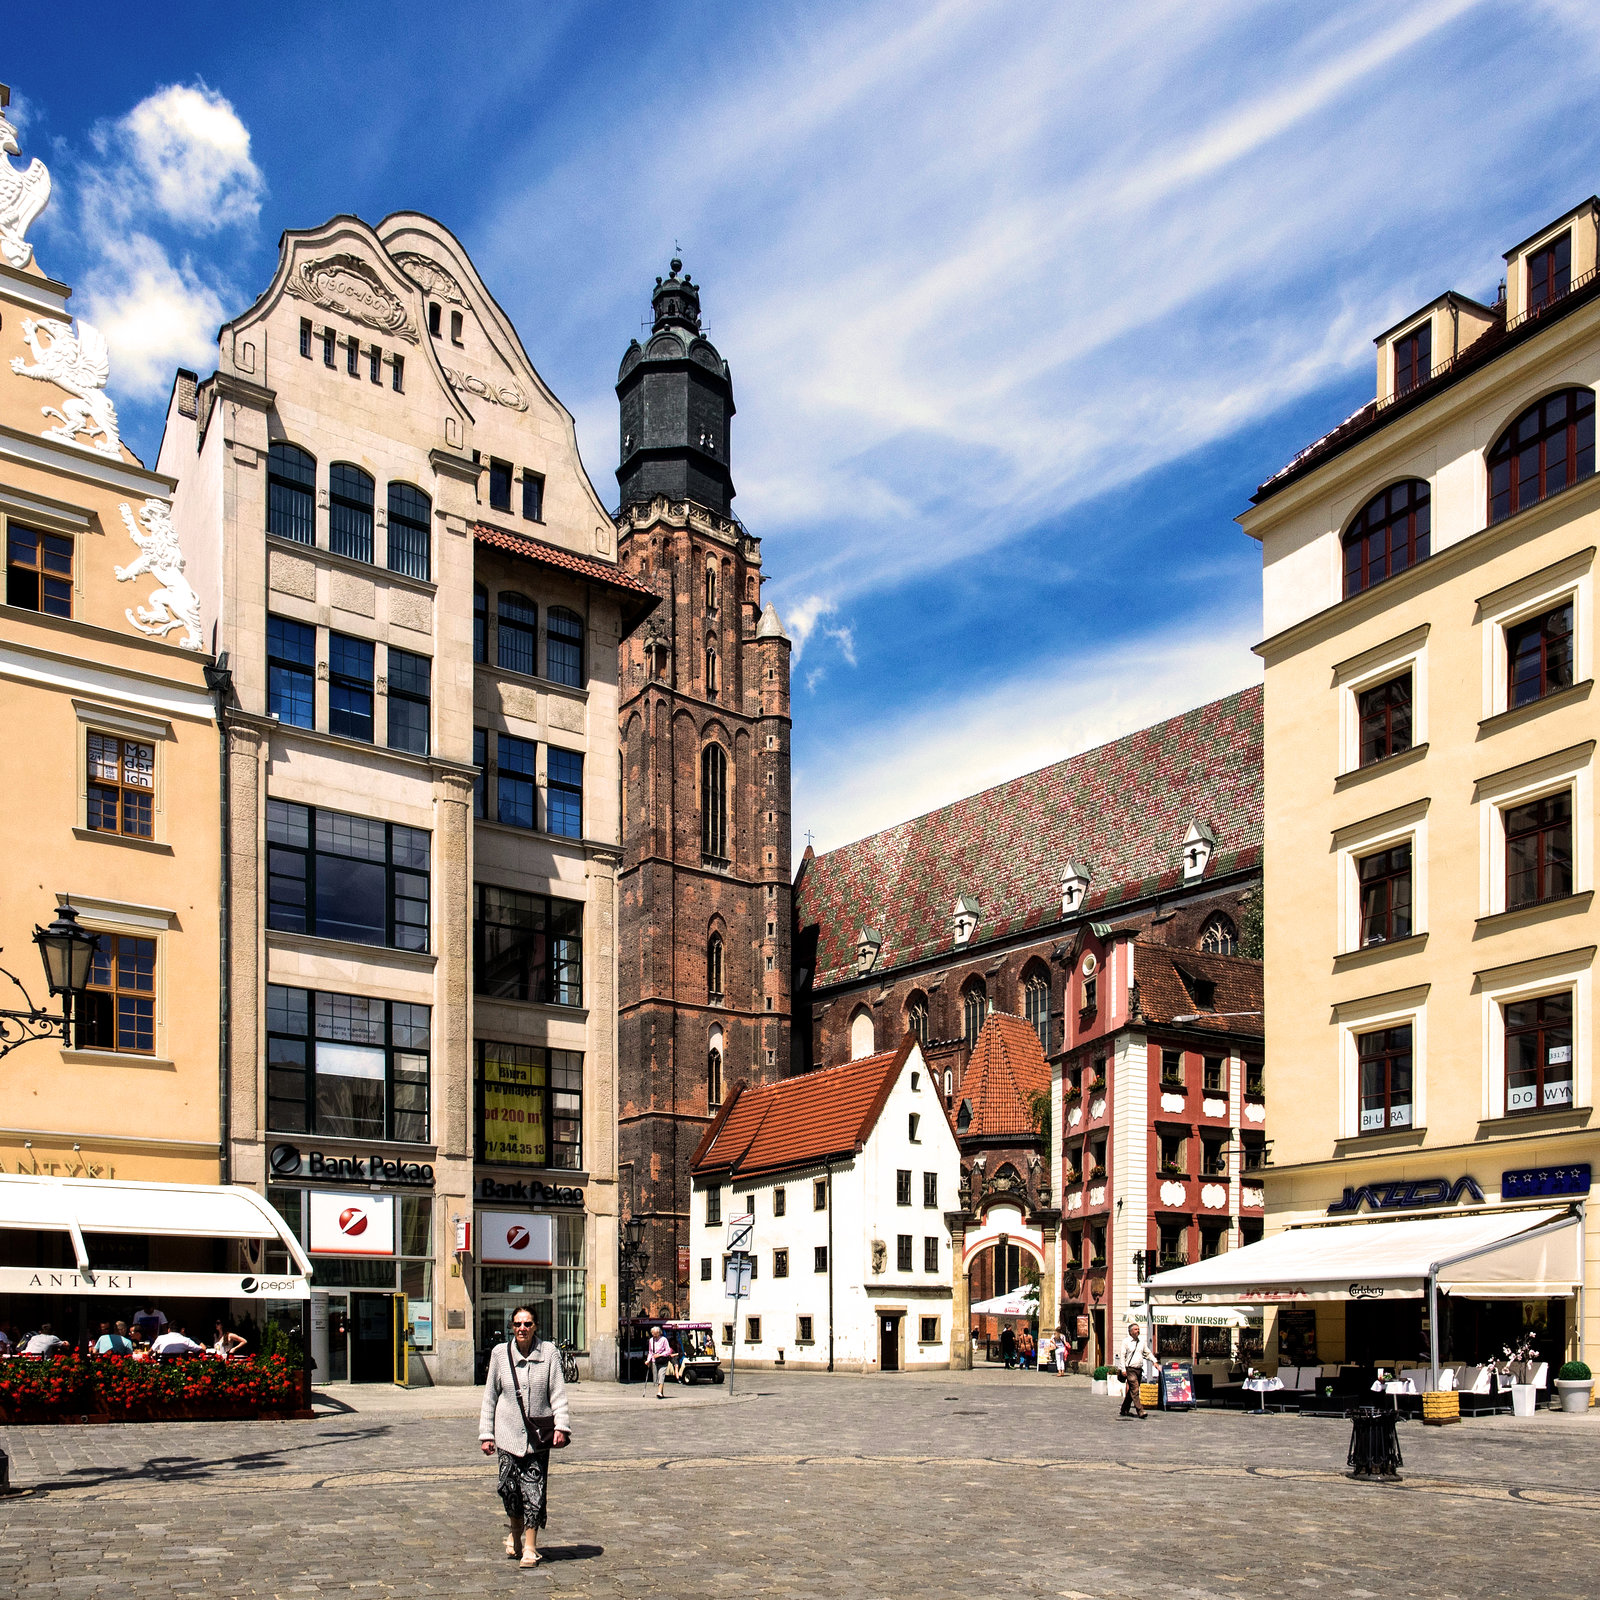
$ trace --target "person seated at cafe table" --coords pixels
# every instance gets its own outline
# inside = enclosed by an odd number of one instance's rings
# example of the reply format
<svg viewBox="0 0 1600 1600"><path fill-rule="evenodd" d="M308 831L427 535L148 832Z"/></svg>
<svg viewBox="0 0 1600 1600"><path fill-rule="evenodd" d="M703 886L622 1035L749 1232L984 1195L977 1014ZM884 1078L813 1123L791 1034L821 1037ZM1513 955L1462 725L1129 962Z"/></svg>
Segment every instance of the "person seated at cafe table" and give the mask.
<svg viewBox="0 0 1600 1600"><path fill-rule="evenodd" d="M27 1356L44 1357L52 1356L63 1347L64 1341L54 1335L51 1324L47 1321L40 1323L38 1331L28 1339L23 1351Z"/></svg>
<svg viewBox="0 0 1600 1600"><path fill-rule="evenodd" d="M184 1328L180 1326L160 1335L155 1339L152 1349L157 1358L164 1360L204 1354L204 1347L189 1338Z"/></svg>
<svg viewBox="0 0 1600 1600"><path fill-rule="evenodd" d="M97 1355L132 1355L133 1345L128 1337L126 1324L118 1320L113 1331L112 1325L104 1321L100 1325L100 1333L93 1347L93 1353Z"/></svg>
<svg viewBox="0 0 1600 1600"><path fill-rule="evenodd" d="M168 1329L168 1319L159 1308L145 1307L134 1313L133 1325L142 1332L146 1341L153 1343L157 1337Z"/></svg>
<svg viewBox="0 0 1600 1600"><path fill-rule="evenodd" d="M226 1329L221 1318L215 1320L215 1339L210 1348L210 1354L226 1361L241 1354L247 1345L246 1339L241 1335Z"/></svg>

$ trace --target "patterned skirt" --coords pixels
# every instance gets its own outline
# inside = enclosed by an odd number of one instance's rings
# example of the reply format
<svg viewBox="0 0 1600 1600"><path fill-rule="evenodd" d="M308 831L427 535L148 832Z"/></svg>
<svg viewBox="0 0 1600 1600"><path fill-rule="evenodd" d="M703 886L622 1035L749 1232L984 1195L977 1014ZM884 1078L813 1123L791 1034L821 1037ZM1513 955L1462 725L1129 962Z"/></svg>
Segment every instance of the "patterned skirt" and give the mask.
<svg viewBox="0 0 1600 1600"><path fill-rule="evenodd" d="M520 1456L502 1450L498 1452L498 1492L508 1517L527 1526L541 1529L546 1526L546 1492L548 1473L549 1449L544 1447Z"/></svg>

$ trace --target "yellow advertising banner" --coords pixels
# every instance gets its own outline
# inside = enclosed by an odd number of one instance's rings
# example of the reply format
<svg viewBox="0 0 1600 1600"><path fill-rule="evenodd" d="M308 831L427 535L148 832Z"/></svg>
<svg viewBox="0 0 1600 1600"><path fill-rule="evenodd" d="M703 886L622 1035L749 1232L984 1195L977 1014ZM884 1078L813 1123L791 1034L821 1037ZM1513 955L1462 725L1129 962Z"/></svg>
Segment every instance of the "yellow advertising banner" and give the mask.
<svg viewBox="0 0 1600 1600"><path fill-rule="evenodd" d="M547 1164L548 1136L546 1121L546 1071L542 1053L525 1047L484 1045L480 1086L484 1162L542 1167Z"/></svg>

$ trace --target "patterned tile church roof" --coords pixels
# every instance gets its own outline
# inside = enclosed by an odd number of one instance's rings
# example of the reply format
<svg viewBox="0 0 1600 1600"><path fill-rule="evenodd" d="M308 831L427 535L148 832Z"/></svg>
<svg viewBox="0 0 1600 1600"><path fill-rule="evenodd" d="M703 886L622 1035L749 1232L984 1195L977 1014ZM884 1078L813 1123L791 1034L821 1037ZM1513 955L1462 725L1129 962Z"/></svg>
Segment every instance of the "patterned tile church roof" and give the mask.
<svg viewBox="0 0 1600 1600"><path fill-rule="evenodd" d="M1091 867L1090 887L1079 916L1180 887L1182 842L1191 822L1209 823L1218 840L1206 877L1259 865L1262 837L1262 689L1255 686L905 822L805 862L796 892L797 926L819 926L815 988L843 982L855 975L854 943L857 930L872 926L883 934L875 974L954 950L950 918L958 895L974 898L982 911L968 951L1003 936L1059 922L1062 868L1071 860Z"/></svg>
<svg viewBox="0 0 1600 1600"><path fill-rule="evenodd" d="M851 1155L861 1151L916 1040L908 1032L898 1049L755 1088L738 1085L704 1136L690 1163L693 1173L721 1173L740 1178L819 1164L827 1158Z"/></svg>
<svg viewBox="0 0 1600 1600"><path fill-rule="evenodd" d="M972 1116L964 1137L1015 1135L1027 1140L1036 1136L1036 1126L1030 1110L1030 1096L1036 1091L1050 1088L1051 1071L1035 1029L1021 1017L995 1012L985 1019L949 1116L953 1127L963 1101L970 1103Z"/></svg>

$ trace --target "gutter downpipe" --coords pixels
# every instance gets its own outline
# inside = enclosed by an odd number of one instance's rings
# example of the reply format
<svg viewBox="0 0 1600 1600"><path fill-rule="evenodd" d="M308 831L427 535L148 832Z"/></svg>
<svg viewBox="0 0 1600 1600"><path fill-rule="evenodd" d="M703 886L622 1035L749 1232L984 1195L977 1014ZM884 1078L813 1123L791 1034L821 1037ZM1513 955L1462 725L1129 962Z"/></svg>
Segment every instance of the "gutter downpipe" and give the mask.
<svg viewBox="0 0 1600 1600"><path fill-rule="evenodd" d="M834 1271L832 1169L830 1160L825 1164L828 1210L828 1308L829 1354L827 1371L832 1374L834 1366Z"/></svg>
<svg viewBox="0 0 1600 1600"><path fill-rule="evenodd" d="M204 670L206 682L214 697L219 744L220 816L219 951L219 1184L231 1185L231 804L227 750L226 709L233 682L225 650Z"/></svg>
<svg viewBox="0 0 1600 1600"><path fill-rule="evenodd" d="M1425 1277L1430 1320L1430 1385L1437 1390L1439 1365L1439 1345L1437 1319L1437 1276L1440 1270L1499 1250L1514 1242L1521 1243L1529 1239L1575 1226L1580 1227L1580 1248L1582 1243L1582 1212L1574 1211L1569 1215L1509 1237L1432 1263Z"/></svg>

